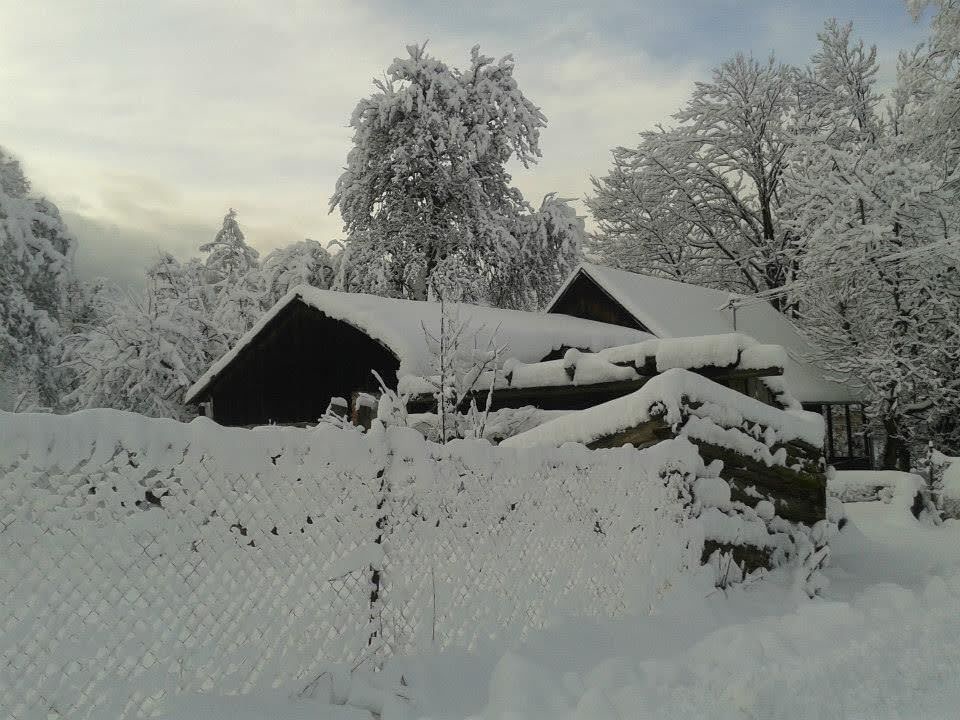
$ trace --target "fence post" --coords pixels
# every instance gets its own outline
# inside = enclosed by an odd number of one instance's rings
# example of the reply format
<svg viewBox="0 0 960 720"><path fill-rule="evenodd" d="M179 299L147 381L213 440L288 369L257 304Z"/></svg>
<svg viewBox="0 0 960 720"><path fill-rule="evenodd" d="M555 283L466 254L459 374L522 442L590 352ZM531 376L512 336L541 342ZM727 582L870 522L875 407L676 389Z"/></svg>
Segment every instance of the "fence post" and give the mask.
<svg viewBox="0 0 960 720"><path fill-rule="evenodd" d="M379 567L373 564L369 565L371 586L370 597L370 615L369 619L371 628L368 638L368 649L374 656L385 651L383 636L383 577L382 568L385 561L385 551L379 554ZM376 475L379 480L376 509L377 513L375 536L374 543L382 548L388 530L389 516L388 502L390 493L390 482L387 474L391 464L393 452L390 446L388 433L382 428L383 440L388 446L383 466ZM375 667L379 670L379 663L375 661Z"/></svg>

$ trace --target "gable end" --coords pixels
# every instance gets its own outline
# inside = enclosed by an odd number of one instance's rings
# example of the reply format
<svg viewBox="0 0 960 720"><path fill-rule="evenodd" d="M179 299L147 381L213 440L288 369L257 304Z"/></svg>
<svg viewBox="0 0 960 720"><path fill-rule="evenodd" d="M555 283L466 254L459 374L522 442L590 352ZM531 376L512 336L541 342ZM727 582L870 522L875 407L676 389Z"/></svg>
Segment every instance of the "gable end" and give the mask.
<svg viewBox="0 0 960 720"><path fill-rule="evenodd" d="M564 289L548 309L547 313L564 314L584 319L597 321L634 329L654 335L646 326L641 323L581 268L575 277Z"/></svg>

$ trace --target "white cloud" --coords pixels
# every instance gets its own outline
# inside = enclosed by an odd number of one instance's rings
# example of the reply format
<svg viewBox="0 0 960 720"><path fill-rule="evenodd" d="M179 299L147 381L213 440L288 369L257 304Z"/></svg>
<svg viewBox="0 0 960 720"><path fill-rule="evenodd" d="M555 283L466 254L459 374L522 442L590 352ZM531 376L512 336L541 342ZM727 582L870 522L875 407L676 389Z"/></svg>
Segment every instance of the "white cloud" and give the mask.
<svg viewBox="0 0 960 720"><path fill-rule="evenodd" d="M464 65L475 42L488 54L515 53L520 85L551 120L542 137L544 160L532 170L514 169L517 184L534 204L548 190L579 198L589 191L589 175L605 172L611 146L634 143L637 133L676 110L705 64L692 53L682 61L658 59L638 46L650 39L636 23L647 23L659 33L682 26L680 9L659 13L655 2L640 8L613 0L599 8L577 3L565 8L500 1L460 8L445 2L411 11L391 2L381 6L299 0L266 3L255 0L47 2L0 1L0 26L6 30L0 53L0 143L21 156L33 181L82 226L82 250L96 267L133 261L109 249L127 243L139 249L128 257L147 257L158 245L186 255L216 230L226 208L236 207L250 240L262 251L308 236L325 242L341 235L340 218L326 207L350 146L349 116L357 100L371 91L371 82L408 43L430 38L430 51L454 65ZM109 241L91 239L100 227Z"/></svg>

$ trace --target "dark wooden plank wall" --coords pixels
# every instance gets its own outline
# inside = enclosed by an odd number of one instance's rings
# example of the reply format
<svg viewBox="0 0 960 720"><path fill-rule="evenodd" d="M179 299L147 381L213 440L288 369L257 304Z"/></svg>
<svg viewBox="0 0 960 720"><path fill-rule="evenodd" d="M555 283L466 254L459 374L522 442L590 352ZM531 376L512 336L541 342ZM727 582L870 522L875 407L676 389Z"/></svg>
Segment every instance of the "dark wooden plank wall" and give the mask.
<svg viewBox="0 0 960 720"><path fill-rule="evenodd" d="M603 322L646 332L651 332L591 278L581 271L573 280L551 308L550 312L570 315L575 317Z"/></svg>
<svg viewBox="0 0 960 720"><path fill-rule="evenodd" d="M299 301L294 301L277 315L216 379L206 394L213 402L213 419L224 425L284 424L316 421L326 409L332 396L349 399L355 390L376 390L378 385L370 370L376 369L388 385L395 386L399 361L387 348L360 331L343 322L329 318L319 311Z"/></svg>

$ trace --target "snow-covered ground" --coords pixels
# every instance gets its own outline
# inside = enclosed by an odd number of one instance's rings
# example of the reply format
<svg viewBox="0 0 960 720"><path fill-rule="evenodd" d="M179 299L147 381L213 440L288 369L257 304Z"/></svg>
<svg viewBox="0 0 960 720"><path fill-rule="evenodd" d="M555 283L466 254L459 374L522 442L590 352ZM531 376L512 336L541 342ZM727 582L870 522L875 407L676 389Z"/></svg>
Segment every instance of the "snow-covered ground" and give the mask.
<svg viewBox="0 0 960 720"><path fill-rule="evenodd" d="M723 592L712 588L707 572L676 587L650 616L606 622L564 621L536 634L518 648L491 648L469 656L449 654L393 660L377 675L333 671L308 688L294 687L244 698L182 697L169 716L178 720L221 717L236 720L371 717L371 711L384 718L592 718L957 718L960 696L960 521L949 520L936 527L918 522L896 495L891 502L847 503L848 524L834 541L829 583L819 599L807 599L787 574L779 574Z"/></svg>

